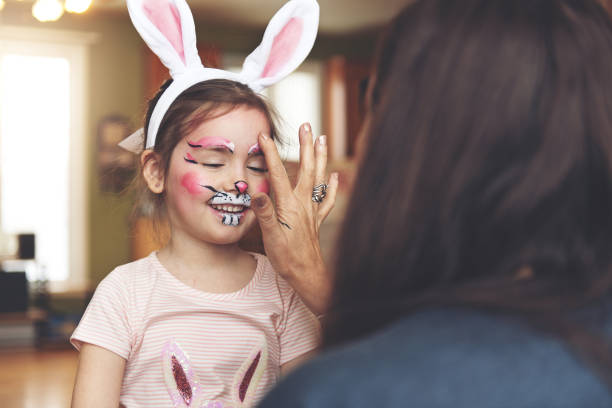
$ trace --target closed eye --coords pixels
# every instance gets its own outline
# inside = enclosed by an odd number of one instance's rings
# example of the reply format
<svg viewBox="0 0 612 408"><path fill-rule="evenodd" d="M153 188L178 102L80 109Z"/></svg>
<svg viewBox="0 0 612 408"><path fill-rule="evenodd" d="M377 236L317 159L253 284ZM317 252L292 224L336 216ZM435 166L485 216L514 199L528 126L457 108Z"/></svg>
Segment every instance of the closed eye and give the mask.
<svg viewBox="0 0 612 408"><path fill-rule="evenodd" d="M247 168L253 171L263 173L268 172L268 170L267 168L263 168L251 166L247 166Z"/></svg>
<svg viewBox="0 0 612 408"><path fill-rule="evenodd" d="M185 161L190 163L197 164L197 161L194 160L187 157L183 158L185 159Z"/></svg>
<svg viewBox="0 0 612 408"><path fill-rule="evenodd" d="M200 163L204 166L207 167L218 168L223 166L223 164L219 164L205 163Z"/></svg>

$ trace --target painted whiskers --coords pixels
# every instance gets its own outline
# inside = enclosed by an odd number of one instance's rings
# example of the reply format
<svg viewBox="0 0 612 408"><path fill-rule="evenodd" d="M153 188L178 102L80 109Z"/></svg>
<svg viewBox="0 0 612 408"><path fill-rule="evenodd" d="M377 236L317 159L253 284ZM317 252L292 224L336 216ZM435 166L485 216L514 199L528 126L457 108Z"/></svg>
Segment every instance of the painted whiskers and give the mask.
<svg viewBox="0 0 612 408"><path fill-rule="evenodd" d="M202 186L210 190L214 193L213 197L209 200L208 204L222 213L222 224L230 226L238 226L245 210L249 208L251 204L251 196L246 191L248 187L247 183L243 181L239 181L235 183L236 189L239 193L235 194L216 190L214 187L208 185Z"/></svg>

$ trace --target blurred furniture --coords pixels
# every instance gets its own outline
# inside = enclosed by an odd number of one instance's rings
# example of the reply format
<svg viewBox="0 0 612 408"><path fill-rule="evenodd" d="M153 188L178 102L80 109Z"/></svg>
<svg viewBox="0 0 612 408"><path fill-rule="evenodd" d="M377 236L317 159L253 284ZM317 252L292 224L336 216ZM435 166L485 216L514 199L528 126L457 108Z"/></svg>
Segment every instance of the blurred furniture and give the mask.
<svg viewBox="0 0 612 408"><path fill-rule="evenodd" d="M365 118L366 109L365 98L372 65L372 61L366 60L352 60L342 56L336 56L329 59L326 64L326 71L324 99L324 130L328 136L329 156L331 160L335 161L353 158L355 154L357 139Z"/></svg>
<svg viewBox="0 0 612 408"><path fill-rule="evenodd" d="M10 272L0 271L0 313L23 312L27 311L29 298L28 293L28 283L25 271L19 272Z"/></svg>

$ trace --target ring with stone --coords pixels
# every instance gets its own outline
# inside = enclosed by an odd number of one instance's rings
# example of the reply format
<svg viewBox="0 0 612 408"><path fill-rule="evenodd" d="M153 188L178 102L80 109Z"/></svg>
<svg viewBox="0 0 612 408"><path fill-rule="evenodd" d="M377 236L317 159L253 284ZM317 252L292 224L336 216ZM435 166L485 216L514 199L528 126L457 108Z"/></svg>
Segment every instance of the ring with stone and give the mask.
<svg viewBox="0 0 612 408"><path fill-rule="evenodd" d="M312 201L317 203L321 203L326 196L327 192L328 185L324 183L323 183L316 185L313 189L312 197Z"/></svg>

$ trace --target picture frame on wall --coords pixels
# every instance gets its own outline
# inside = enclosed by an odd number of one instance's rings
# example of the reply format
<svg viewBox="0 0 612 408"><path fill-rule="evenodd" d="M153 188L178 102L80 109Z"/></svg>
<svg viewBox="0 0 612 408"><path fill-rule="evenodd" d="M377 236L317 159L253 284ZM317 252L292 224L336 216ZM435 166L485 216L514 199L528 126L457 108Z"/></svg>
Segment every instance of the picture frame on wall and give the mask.
<svg viewBox="0 0 612 408"><path fill-rule="evenodd" d="M117 193L124 191L130 184L136 172L136 155L118 146L118 143L131 134L132 128L128 119L121 115L111 115L104 118L99 122L97 132L97 169L99 185L102 192Z"/></svg>

